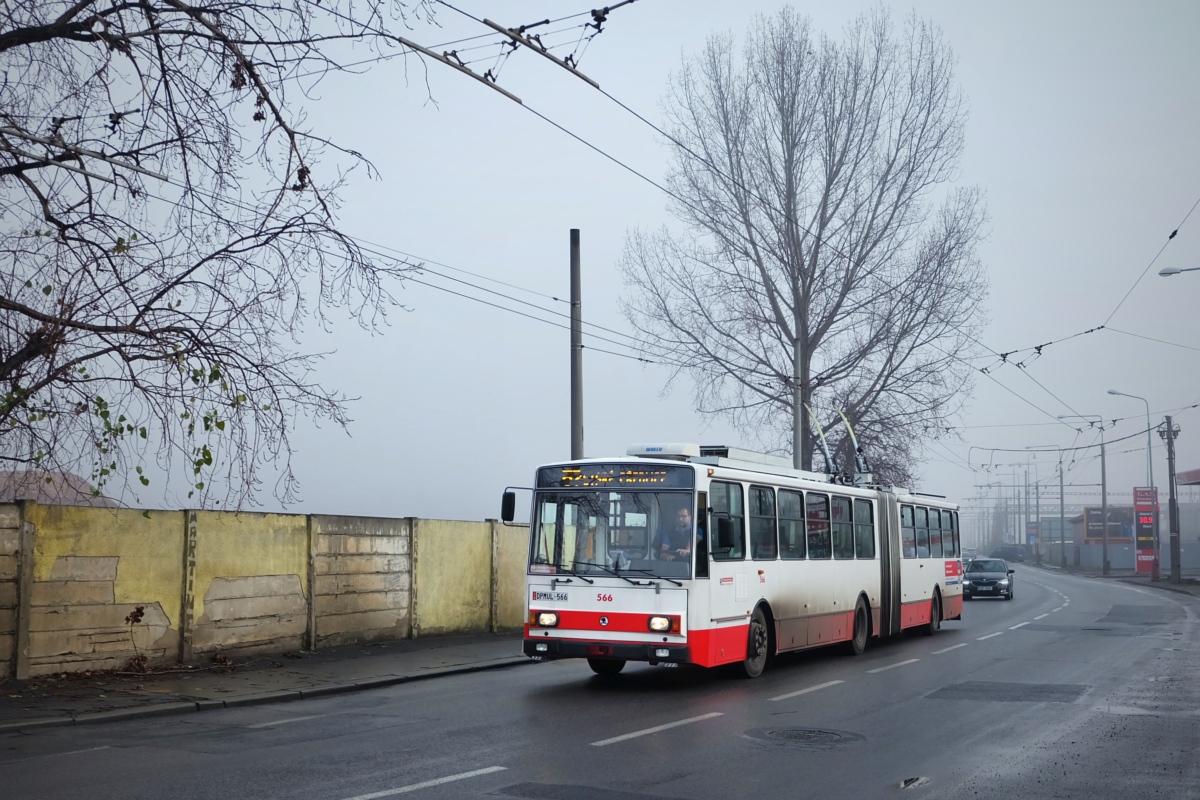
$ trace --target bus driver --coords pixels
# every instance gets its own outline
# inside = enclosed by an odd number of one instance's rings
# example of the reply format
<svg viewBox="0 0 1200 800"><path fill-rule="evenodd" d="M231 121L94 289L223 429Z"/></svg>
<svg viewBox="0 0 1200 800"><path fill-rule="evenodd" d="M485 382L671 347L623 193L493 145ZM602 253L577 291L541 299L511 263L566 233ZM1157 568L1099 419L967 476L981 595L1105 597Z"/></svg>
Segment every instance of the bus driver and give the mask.
<svg viewBox="0 0 1200 800"><path fill-rule="evenodd" d="M696 540L703 540L703 530L693 530L692 516L688 507L684 506L676 511L676 525L672 528L664 528L659 531L652 544L653 549L659 559L671 561L676 559L687 560L690 556L694 536Z"/></svg>

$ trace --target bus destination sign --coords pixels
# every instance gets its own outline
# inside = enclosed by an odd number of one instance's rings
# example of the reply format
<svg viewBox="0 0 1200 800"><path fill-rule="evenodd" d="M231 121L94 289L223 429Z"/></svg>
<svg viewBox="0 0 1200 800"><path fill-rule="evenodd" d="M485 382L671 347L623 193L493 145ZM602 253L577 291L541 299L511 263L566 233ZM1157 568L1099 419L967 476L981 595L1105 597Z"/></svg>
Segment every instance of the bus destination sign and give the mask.
<svg viewBox="0 0 1200 800"><path fill-rule="evenodd" d="M692 489L694 485L694 475L691 468L671 465L645 464L596 463L556 467L545 467L538 470L537 488L594 488Z"/></svg>

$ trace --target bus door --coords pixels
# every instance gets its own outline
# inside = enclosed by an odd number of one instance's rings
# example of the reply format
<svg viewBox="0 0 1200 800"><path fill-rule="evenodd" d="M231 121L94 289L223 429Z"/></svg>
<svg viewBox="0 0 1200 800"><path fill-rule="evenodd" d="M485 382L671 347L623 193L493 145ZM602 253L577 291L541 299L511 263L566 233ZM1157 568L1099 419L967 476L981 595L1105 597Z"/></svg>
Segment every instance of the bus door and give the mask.
<svg viewBox="0 0 1200 800"><path fill-rule="evenodd" d="M753 563L746 560L745 488L737 482L712 481L708 493L709 507L706 531L709 547L708 618L691 620L692 631L707 629L699 645L707 654L696 653L697 658L705 658L709 664L728 663L745 659L750 615L760 594L756 584L752 589L750 580ZM727 520L728 534L723 541L718 532L725 526L720 520Z"/></svg>

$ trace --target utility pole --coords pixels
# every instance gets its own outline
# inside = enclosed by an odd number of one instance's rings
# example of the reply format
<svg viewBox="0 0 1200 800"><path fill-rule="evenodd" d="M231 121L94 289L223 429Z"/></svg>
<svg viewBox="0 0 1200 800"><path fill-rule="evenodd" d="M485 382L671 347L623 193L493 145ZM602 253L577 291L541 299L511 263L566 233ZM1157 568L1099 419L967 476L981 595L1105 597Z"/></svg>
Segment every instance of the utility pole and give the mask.
<svg viewBox="0 0 1200 800"><path fill-rule="evenodd" d="M1177 501L1174 442L1181 429L1173 424L1171 416L1166 416L1164 425L1159 427L1159 435L1166 441L1168 461L1169 515L1169 541L1171 560L1171 567L1170 582L1175 583L1181 582L1179 513Z"/></svg>
<svg viewBox="0 0 1200 800"><path fill-rule="evenodd" d="M1043 539L1043 535L1040 523L1040 481L1038 481L1035 473L1035 503L1034 512L1035 518L1036 540L1035 545L1036 561L1040 566Z"/></svg>
<svg viewBox="0 0 1200 800"><path fill-rule="evenodd" d="M1062 462L1062 452L1060 448L1058 466L1060 489L1060 509L1059 518L1060 524L1059 528L1060 536L1060 567L1065 570L1067 563L1065 545L1065 503L1064 480L1064 474ZM1086 518L1084 523L1086 527Z"/></svg>
<svg viewBox="0 0 1200 800"><path fill-rule="evenodd" d="M1107 577L1110 572L1110 566L1108 554L1108 527L1106 477L1106 465L1104 431L1103 425L1101 423L1101 474L1103 537L1103 550L1102 554L1103 562L1102 574Z"/></svg>
<svg viewBox="0 0 1200 800"><path fill-rule="evenodd" d="M582 359L581 285L580 250L580 229L570 229L570 330L571 344L570 367L570 392L571 460L584 458Z"/></svg>

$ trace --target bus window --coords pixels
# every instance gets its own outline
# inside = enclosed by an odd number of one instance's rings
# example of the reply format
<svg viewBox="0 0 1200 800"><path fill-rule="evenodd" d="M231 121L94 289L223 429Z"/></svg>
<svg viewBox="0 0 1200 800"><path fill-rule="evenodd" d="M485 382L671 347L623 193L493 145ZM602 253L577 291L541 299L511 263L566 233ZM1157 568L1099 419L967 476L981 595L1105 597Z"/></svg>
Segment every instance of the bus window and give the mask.
<svg viewBox="0 0 1200 800"><path fill-rule="evenodd" d="M918 558L929 558L929 552L928 509L921 507L915 507L916 519L916 549Z"/></svg>
<svg viewBox="0 0 1200 800"><path fill-rule="evenodd" d="M705 529L704 522L708 505L706 492L698 492L697 510L694 518L700 528L696 543L695 562L696 566L695 573L697 578L705 578L709 577L708 558L708 538L709 532Z"/></svg>
<svg viewBox="0 0 1200 800"><path fill-rule="evenodd" d="M804 526L804 507L802 494L796 491L780 490L779 495L779 550L783 559L805 559L806 545Z"/></svg>
<svg viewBox="0 0 1200 800"><path fill-rule="evenodd" d="M958 512L945 512L943 515L943 540L950 540L954 552L948 552L947 556L960 557L961 553L957 522Z"/></svg>
<svg viewBox="0 0 1200 800"><path fill-rule="evenodd" d="M829 500L828 496L810 493L806 497L806 520L808 555L810 559L829 559L831 555L831 542Z"/></svg>
<svg viewBox="0 0 1200 800"><path fill-rule="evenodd" d="M902 552L904 558L916 558L916 546L915 523L914 508L904 504L901 508L901 526Z"/></svg>
<svg viewBox="0 0 1200 800"><path fill-rule="evenodd" d="M849 498L835 496L831 500L831 512L833 547L833 554L835 559L854 559L854 535L851 514L851 502Z"/></svg>
<svg viewBox="0 0 1200 800"><path fill-rule="evenodd" d="M742 488L740 484L713 481L709 490L711 509L714 513L710 528L713 539L710 547L714 560L743 560L745 556L744 514ZM718 548L716 538L716 519L723 515L727 515L732 525L734 546L728 549Z"/></svg>
<svg viewBox="0 0 1200 800"><path fill-rule="evenodd" d="M774 560L776 556L776 530L774 489L768 487L750 486L750 528L751 558L757 560Z"/></svg>
<svg viewBox="0 0 1200 800"><path fill-rule="evenodd" d="M855 548L857 559L875 559L875 544L872 503L868 500L856 499L854 503L854 512L853 519L855 535Z"/></svg>
<svg viewBox="0 0 1200 800"><path fill-rule="evenodd" d="M943 557L943 549L941 525L941 521L942 513L936 509L929 509L930 543L930 557L939 558Z"/></svg>

